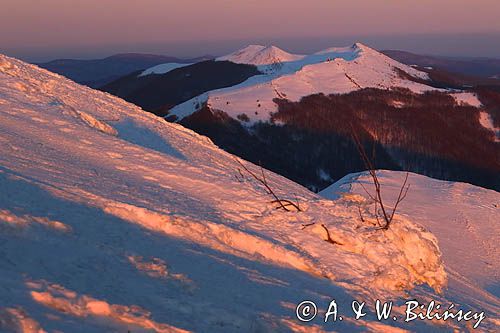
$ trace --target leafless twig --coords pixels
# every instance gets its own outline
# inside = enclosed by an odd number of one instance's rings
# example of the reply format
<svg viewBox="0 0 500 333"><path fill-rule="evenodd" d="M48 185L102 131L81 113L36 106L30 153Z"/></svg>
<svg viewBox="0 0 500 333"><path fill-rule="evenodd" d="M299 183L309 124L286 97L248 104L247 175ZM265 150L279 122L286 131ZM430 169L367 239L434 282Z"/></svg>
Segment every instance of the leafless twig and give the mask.
<svg viewBox="0 0 500 333"><path fill-rule="evenodd" d="M279 205L275 209L282 209L286 211L292 211L292 209L301 212L302 210L299 205L299 202L295 203L289 200L279 198L270 186L267 181L264 170L260 165L261 176L259 176L246 167L239 159L235 158L236 160L244 170L265 187L267 194L271 195L275 199L270 202ZM241 170L238 169L240 173L241 175Z"/></svg>
<svg viewBox="0 0 500 333"><path fill-rule="evenodd" d="M368 156L351 123L351 132L359 153L365 165L368 170L373 182L375 190L375 195L372 195L362 183L361 186L368 195L375 203L375 214L379 228L386 230L388 229L393 219L399 205L406 197L410 186L408 182L409 173L407 172L395 204L391 212L387 210L382 198L381 191L381 186L377 176L375 168L372 162ZM382 215L385 222L384 226L380 221L378 216ZM380 207L381 214L379 215L378 207Z"/></svg>
<svg viewBox="0 0 500 333"><path fill-rule="evenodd" d="M303 230L307 228L308 227L315 225L315 224L313 221L312 223L304 224L302 224L301 230Z"/></svg>
<svg viewBox="0 0 500 333"><path fill-rule="evenodd" d="M324 240L334 245L343 245L343 244L339 242L332 239L329 231L327 227L323 224L321 226L323 227L326 232L327 236L327 238L328 239Z"/></svg>
<svg viewBox="0 0 500 333"><path fill-rule="evenodd" d="M365 220L362 214L360 206L358 206L358 211L360 218L363 223L365 223Z"/></svg>

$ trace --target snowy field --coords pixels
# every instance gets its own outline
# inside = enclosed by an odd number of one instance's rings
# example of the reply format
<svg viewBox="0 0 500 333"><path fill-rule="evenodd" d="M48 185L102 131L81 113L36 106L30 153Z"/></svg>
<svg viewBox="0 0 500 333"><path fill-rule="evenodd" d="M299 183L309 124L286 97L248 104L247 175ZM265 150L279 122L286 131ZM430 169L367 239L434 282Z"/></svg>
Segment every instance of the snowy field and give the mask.
<svg viewBox="0 0 500 333"><path fill-rule="evenodd" d="M498 193L470 186L426 180L402 206L402 212L388 231L376 230L368 199L356 194L339 195L333 200L319 196L280 176L265 171L266 178L280 197L299 202L302 212L277 210L264 188L241 169L235 157L219 149L209 139L175 124L170 124L115 97L82 86L31 65L0 55L0 332L292 332L400 332L465 331L474 322L376 321L372 311L359 322L348 316L342 321L324 323L320 317L306 324L295 319L295 306L305 299L317 302L322 315L333 298L345 312L355 298L370 303L377 298L396 302L394 312L400 319L404 311L403 301L416 298L425 304L432 299L483 312L487 315L477 331L498 330L498 241ZM486 241L470 239L456 229L468 225L470 236L491 234ZM448 237L468 238L461 252ZM254 173L262 172L255 166L242 161ZM363 224L358 216L361 208L366 220ZM436 194L448 198L442 202L435 199ZM442 192L424 191L435 186ZM467 215L458 215L462 206Z"/></svg>

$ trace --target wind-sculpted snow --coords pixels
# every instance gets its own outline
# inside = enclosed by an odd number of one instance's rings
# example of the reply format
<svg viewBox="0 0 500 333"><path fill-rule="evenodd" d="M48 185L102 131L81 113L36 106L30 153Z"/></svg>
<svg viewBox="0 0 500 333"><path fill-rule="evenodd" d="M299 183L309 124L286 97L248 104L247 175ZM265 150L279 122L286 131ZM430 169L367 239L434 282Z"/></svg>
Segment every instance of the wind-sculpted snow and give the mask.
<svg viewBox="0 0 500 333"><path fill-rule="evenodd" d="M80 86L64 78L11 58L0 56L0 281L0 329L30 332L28 326L39 331L86 332L188 332L285 332L309 329L296 320L294 307L306 298L326 303L333 297L345 308L349 308L352 299L400 299L408 293L435 297L446 288L447 279L436 238L406 217L397 216L392 228L385 232L373 228L374 216L363 207L367 223L363 225L358 217L358 206L366 207L360 197L347 197L334 201L323 199L287 179L265 171L267 179L281 197L299 201L304 212L288 212L277 210L263 187L238 171L239 165L233 156L219 149L208 139L175 124L171 124L115 97ZM366 328L396 326L424 331L434 327L430 322L413 323L410 327L402 322L375 323L373 318L360 321L347 320L333 324L336 331L362 331ZM312 324L319 330L333 328L319 319ZM340 244L328 242L327 230ZM253 172L260 172L256 166L244 162Z"/></svg>
<svg viewBox="0 0 500 333"><path fill-rule="evenodd" d="M498 283L500 274L500 249L497 245L500 241L500 193L468 184L435 180L418 174L410 174L409 181L411 187L407 199L408 203L401 205L400 214L418 223L434 234L438 238L444 261L450 279L449 288L444 295L475 308L488 311L491 318L495 319L500 310L500 296ZM348 175L320 193L324 197L334 199L345 195L368 196L362 186L370 190L372 185L370 177L366 172ZM404 178L404 172L380 171L378 176L382 185L384 198L391 204L397 198L401 182Z"/></svg>

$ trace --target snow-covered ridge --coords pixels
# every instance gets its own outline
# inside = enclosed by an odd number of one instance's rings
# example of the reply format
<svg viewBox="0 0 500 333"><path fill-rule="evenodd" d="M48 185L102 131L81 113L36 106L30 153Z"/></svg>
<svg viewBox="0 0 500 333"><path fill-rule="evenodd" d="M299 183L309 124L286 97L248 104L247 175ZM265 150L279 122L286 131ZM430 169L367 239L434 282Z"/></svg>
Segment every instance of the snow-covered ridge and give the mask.
<svg viewBox="0 0 500 333"><path fill-rule="evenodd" d="M289 53L275 46L250 45L242 49L228 55L217 58L218 61L230 61L235 63L248 64L259 66L296 61L304 58L304 55L298 55Z"/></svg>
<svg viewBox="0 0 500 333"><path fill-rule="evenodd" d="M447 278L435 237L407 217L398 217L390 230L382 232L371 227L374 219L363 197L346 196L336 201L325 200L285 178L266 171L267 178L280 196L300 202L303 212L286 212L275 209L264 189L247 176L241 177L234 157L216 147L206 138L175 124L171 124L113 96L87 88L32 65L0 55L0 254L0 276L1 288L0 331L27 324L48 331L90 332L121 331L185 332L286 331L305 329L295 318L294 305L305 298L325 302L325 297L334 296L343 307L348 308L353 298L370 299L374 297L397 299L407 292L437 298L435 293L418 286L425 283L438 291L445 290ZM362 322L343 321L335 327L346 332L373 323L372 318ZM362 226L357 207L361 204L367 223ZM424 330L433 324L425 322L410 326ZM327 243L328 234L341 244ZM256 166L244 162L253 172L260 172ZM324 324L320 320L314 323L319 331ZM381 326L403 325L390 322Z"/></svg>
<svg viewBox="0 0 500 333"><path fill-rule="evenodd" d="M481 125L482 126L492 132L493 132L495 142L500 142L500 129L499 127L495 127L493 119L490 114L485 111L481 111L479 121Z"/></svg>
<svg viewBox="0 0 500 333"><path fill-rule="evenodd" d="M402 78L396 69L402 71L415 78L424 80L428 79L428 74L406 65L400 63L361 43L356 43L352 46L331 48L306 56L282 56L278 66L260 65L259 69L266 74L251 78L241 84L231 87L212 91L185 102L173 108L170 112L180 119L196 111L198 107L206 103L213 109L223 110L234 118L241 113L246 113L251 121L265 121L270 118L270 114L277 111L277 105L272 101L276 98L284 98L294 101L298 101L305 96L318 93L330 94L335 93L346 93L359 89L369 87L388 89L395 87L407 88L418 93L435 89L426 85ZM267 63L269 58L274 58L268 54L281 54L273 48L253 45L221 59L231 59L238 62L254 64ZM264 50L267 56L258 57Z"/></svg>
<svg viewBox="0 0 500 333"><path fill-rule="evenodd" d="M192 65L191 63L163 63L165 64L160 64L158 65L145 70L141 73L140 73L138 77L141 77L154 74L165 74L176 69Z"/></svg>
<svg viewBox="0 0 500 333"><path fill-rule="evenodd" d="M229 61L241 64L249 64L257 66L262 72L267 72L275 71L283 65L284 63L296 61L303 58L303 55L297 55L289 53L275 46L250 45L242 49L228 55L216 58L216 61ZM165 63L147 69L141 73L138 77L141 77L153 74L165 74L175 69L191 65L192 64L180 63Z"/></svg>

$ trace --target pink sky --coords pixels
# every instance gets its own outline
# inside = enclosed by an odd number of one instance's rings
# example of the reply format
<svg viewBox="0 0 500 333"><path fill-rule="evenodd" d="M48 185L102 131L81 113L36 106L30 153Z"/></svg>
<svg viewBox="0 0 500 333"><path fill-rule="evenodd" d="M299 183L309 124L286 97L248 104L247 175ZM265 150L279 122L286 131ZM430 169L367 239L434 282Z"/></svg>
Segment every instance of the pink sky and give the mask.
<svg viewBox="0 0 500 333"><path fill-rule="evenodd" d="M289 0L73 0L2 0L0 11L0 51L46 53L50 49L56 55L58 51L84 50L89 48L120 51L125 48L129 51L131 45L136 45L137 51L148 51L152 45L176 45L182 48L169 52L175 54L198 52L192 45L184 50L181 46L193 42L207 48L198 50L211 52L210 41L218 41L219 48L223 47L221 40L253 40L266 41L331 37L333 41L341 37L406 35L425 34L500 34L500 0L309 0L305 1ZM493 45L484 45L486 53L500 53ZM486 38L485 43L490 44Z"/></svg>

